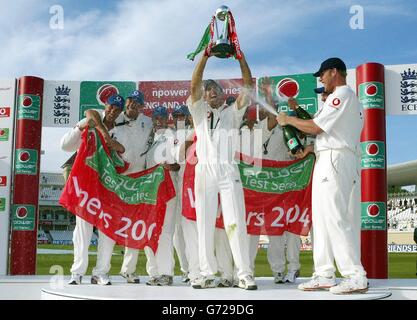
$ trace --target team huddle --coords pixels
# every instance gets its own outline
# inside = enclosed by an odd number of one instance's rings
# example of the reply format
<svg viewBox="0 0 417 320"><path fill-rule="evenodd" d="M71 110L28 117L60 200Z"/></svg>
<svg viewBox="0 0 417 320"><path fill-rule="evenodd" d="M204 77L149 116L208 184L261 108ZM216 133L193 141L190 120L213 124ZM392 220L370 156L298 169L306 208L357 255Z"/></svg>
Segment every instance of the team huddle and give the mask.
<svg viewBox="0 0 417 320"><path fill-rule="evenodd" d="M312 196L312 234L314 269L312 280L299 284L298 289L306 291L327 289L336 294L368 291L367 275L360 262L360 187L359 140L362 123L361 107L355 94L346 84L346 67L342 60L333 57L322 63L319 71L314 74L325 85L320 91L324 104L311 120L303 120L280 112L278 116L251 105L254 91L251 72L244 55L238 59L243 79L243 86L237 98L226 98L220 84L213 80L202 80L208 57L205 53L196 65L191 81L191 94L186 103L172 110L173 125L168 125L168 110L162 106L155 107L150 118L143 113L145 103L143 94L137 89L124 99L120 94L109 97L104 110L87 110L83 119L60 140L63 151L74 152L80 147L84 128L94 127L101 133L109 149L115 151L130 165L123 175L145 170L160 164L169 171L177 195L167 202L166 211L156 252L145 246L146 269L150 279L145 284L153 286L168 286L173 284L175 260L174 248L177 254L184 281L196 289L220 287L237 287L248 290L257 290L254 277L255 263L260 236L247 233L244 196L240 173L234 158L236 151L269 160L284 161L301 158L312 152L316 154ZM295 282L300 273L300 236L286 231L280 236L270 236L267 257L276 283ZM70 284L79 285L88 268L88 250L94 226L76 215L76 226L73 233L74 253ZM197 158L194 184L196 221L185 218L182 213L182 193L187 151L194 145ZM90 283L104 285L112 284L109 275L115 241L99 231L96 265ZM126 247L120 274L130 283L140 283L140 277L135 274L139 250ZM291 125L305 134L305 146L294 155L290 154L283 138L282 126ZM269 105L274 106L270 82L259 87ZM232 130L247 138L246 145L233 143L233 135L223 134ZM215 227L220 204L225 229ZM344 279L336 284L334 261ZM299 108L296 99L289 99L288 104L293 111Z"/></svg>

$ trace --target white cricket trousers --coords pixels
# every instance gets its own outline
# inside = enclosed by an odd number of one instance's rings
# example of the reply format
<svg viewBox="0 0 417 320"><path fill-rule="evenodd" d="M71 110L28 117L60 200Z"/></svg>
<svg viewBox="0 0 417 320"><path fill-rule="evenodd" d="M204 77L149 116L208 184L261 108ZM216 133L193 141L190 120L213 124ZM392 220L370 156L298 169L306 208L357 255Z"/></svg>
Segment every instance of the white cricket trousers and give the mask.
<svg viewBox="0 0 417 320"><path fill-rule="evenodd" d="M76 215L76 225L73 234L74 256L74 261L70 271L75 274L85 275L88 267L88 251L93 231L93 225ZM115 241L110 238L100 231L99 232L97 255L97 260L96 265L92 272L93 275L108 274L111 267L111 258Z"/></svg>
<svg viewBox="0 0 417 320"><path fill-rule="evenodd" d="M366 273L361 263L360 233L361 229L360 186L360 161L358 156L348 149L330 149L316 153L316 162L313 175L312 198L313 250L313 258L316 275L329 277L335 274L334 259L342 277L357 276L365 276Z"/></svg>
<svg viewBox="0 0 417 320"><path fill-rule="evenodd" d="M196 217L199 241L199 255L201 275L212 277L216 274L218 268L214 251L214 246L215 224L218 208L218 195L220 192L220 197L222 212L225 228L233 256L233 259L238 271L237 276L241 278L247 275L253 275L250 269L249 252L249 239L246 226L244 196L239 171L236 165L224 163L215 164L211 163L197 163L195 170L195 183Z"/></svg>
<svg viewBox="0 0 417 320"><path fill-rule="evenodd" d="M299 255L301 246L301 241L300 236L289 232L285 231L282 236L268 236L269 240L269 245L267 251L267 258L270 266L273 273L284 273L287 261L288 263L288 271L295 271L300 269ZM255 263L257 253L259 240L260 236L254 235L250 235L250 248L251 268L254 273Z"/></svg>
<svg viewBox="0 0 417 320"><path fill-rule="evenodd" d="M189 272L188 260L186 255L185 248L183 229L179 224L181 223L181 217L178 217L178 213L176 213L176 220L174 228L173 237L173 243L177 253L179 259L180 265L182 272ZM139 250L133 248L125 247L125 251L122 265L121 269L121 273L131 274L136 272ZM151 262L150 263L148 259L147 265L150 269L153 276L157 276L157 266L153 264L156 261L152 258L150 258ZM177 197L170 201L176 201ZM147 258L150 254L148 250ZM153 256L153 251L149 249L152 253ZM163 274L170 275L170 274L163 273ZM167 248L170 246L167 244ZM146 248L145 251L146 254ZM175 265L175 259L174 262Z"/></svg>
<svg viewBox="0 0 417 320"><path fill-rule="evenodd" d="M158 247L155 254L150 247L146 246L144 250L147 258L146 269L149 276L153 277L157 277L163 275L173 276L174 272L175 260L173 254L173 236L175 225L176 197L167 202L166 212L164 221L158 243Z"/></svg>
<svg viewBox="0 0 417 320"><path fill-rule="evenodd" d="M189 273L189 265L186 250L186 246L185 241L186 233L183 227L182 220L183 222L182 209L182 192L179 190L182 189L182 180L179 184L177 192L177 202L175 216L175 224L173 238L173 244L179 260L180 268L183 273Z"/></svg>

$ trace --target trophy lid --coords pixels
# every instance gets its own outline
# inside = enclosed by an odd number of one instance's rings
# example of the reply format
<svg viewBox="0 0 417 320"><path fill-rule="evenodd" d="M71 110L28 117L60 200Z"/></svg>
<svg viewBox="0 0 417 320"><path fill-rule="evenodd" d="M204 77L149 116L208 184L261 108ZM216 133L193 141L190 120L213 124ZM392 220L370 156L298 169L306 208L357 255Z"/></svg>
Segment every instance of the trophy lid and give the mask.
<svg viewBox="0 0 417 320"><path fill-rule="evenodd" d="M227 13L231 10L225 5L221 5L216 11L215 15L219 20L224 21L227 15Z"/></svg>

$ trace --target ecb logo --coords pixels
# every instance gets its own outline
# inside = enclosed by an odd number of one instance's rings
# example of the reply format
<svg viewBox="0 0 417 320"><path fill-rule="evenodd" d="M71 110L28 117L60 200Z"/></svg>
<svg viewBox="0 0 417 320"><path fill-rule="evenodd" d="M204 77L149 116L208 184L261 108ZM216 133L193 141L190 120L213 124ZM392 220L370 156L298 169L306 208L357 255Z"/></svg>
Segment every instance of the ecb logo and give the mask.
<svg viewBox="0 0 417 320"><path fill-rule="evenodd" d="M366 142L361 142L361 164L362 168L367 169L385 169L385 146L384 142L380 141L368 141Z"/></svg>

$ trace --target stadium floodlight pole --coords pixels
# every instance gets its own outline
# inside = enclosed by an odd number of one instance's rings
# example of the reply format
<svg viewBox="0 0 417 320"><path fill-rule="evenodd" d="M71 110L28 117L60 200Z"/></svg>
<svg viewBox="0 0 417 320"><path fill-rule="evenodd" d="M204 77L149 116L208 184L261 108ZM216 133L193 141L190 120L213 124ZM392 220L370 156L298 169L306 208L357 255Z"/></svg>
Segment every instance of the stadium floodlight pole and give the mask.
<svg viewBox="0 0 417 320"><path fill-rule="evenodd" d="M14 175L13 194L13 202L11 210L11 240L10 275L34 275L36 272L36 260L37 238L39 186L40 166L40 156L42 121L42 109L44 80L36 77L28 76L23 76L18 81L16 119L16 130L13 175Z"/></svg>
<svg viewBox="0 0 417 320"><path fill-rule="evenodd" d="M384 65L377 63L366 63L356 67L356 85L357 93L364 109L364 125L361 136L361 224L361 252L362 262L369 278L380 279L388 279L387 221L387 179L386 156L386 126Z"/></svg>

